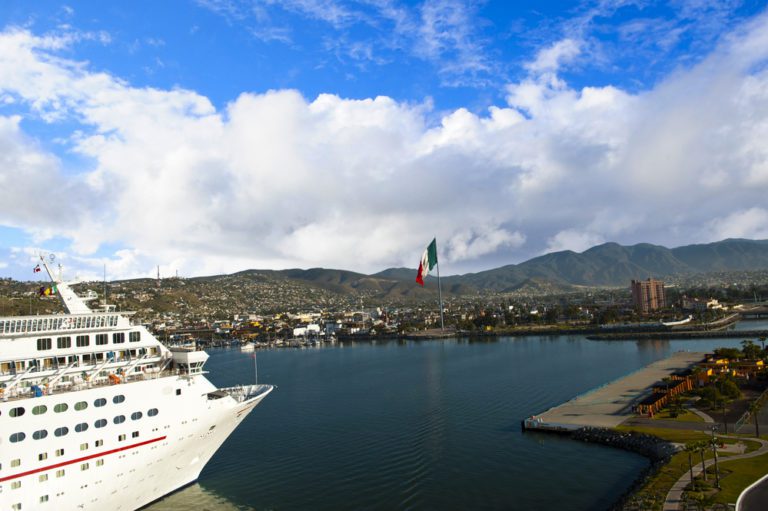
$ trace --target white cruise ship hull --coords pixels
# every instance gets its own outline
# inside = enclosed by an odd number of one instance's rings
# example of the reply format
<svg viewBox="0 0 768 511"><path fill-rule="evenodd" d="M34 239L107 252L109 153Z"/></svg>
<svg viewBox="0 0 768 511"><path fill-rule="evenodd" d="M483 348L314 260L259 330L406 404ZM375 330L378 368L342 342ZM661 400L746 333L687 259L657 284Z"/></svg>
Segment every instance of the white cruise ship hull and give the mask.
<svg viewBox="0 0 768 511"><path fill-rule="evenodd" d="M55 509L133 510L146 505L196 480L205 465L234 429L273 388L265 384L254 390L256 395L240 402L234 396L218 391L202 374L190 377L172 376L127 384L107 385L91 389L0 403L0 419L4 424L3 431L27 432L24 441L10 443L6 434L0 440L3 462L0 472L0 509ZM22 406L27 411L22 417L10 417L10 409ZM45 406L48 410L40 416L30 413L34 406ZM34 431L47 430L45 439L34 439ZM67 410L58 413L53 410L61 403L67 404ZM57 428L68 428L68 434L56 437ZM76 432L78 424L88 424L86 431ZM88 403L86 409L76 410L75 404ZM105 406L93 406L98 399L106 400ZM123 402L115 403L114 396L125 396ZM106 419L106 425L96 428L96 422ZM151 409L157 409L157 415L148 416Z"/></svg>

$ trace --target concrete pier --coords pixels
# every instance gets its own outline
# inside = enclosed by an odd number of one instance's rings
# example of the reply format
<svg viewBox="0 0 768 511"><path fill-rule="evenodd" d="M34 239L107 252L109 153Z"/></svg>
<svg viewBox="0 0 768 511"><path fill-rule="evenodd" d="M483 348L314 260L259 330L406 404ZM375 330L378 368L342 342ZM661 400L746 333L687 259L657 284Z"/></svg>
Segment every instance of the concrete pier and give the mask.
<svg viewBox="0 0 768 511"><path fill-rule="evenodd" d="M667 358L653 363L628 375L579 396L563 404L523 420L523 427L527 430L540 430L558 432L569 432L584 427L600 427L611 428L617 426L627 419L635 416L633 409L636 404L652 392L652 386L674 372L686 370L704 358L705 353L689 352L678 352Z"/></svg>

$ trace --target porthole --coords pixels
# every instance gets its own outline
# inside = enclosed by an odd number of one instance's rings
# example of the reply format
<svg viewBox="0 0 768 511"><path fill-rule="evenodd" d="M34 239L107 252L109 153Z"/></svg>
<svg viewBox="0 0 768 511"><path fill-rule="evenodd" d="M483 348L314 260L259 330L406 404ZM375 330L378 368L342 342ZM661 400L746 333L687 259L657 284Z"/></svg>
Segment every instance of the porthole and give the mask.
<svg viewBox="0 0 768 511"><path fill-rule="evenodd" d="M35 415L39 415L43 414L47 412L47 406L43 405L39 405L34 407L33 406L32 413Z"/></svg>
<svg viewBox="0 0 768 511"><path fill-rule="evenodd" d="M10 409L9 414L10 417L20 417L24 415L25 411L26 410L22 407L17 407Z"/></svg>
<svg viewBox="0 0 768 511"><path fill-rule="evenodd" d="M97 407L101 407L106 405L106 399L104 398L99 398L94 401L94 406Z"/></svg>
<svg viewBox="0 0 768 511"><path fill-rule="evenodd" d="M125 416L121 415L119 415L114 417L113 422L116 424L120 424L124 422L125 420Z"/></svg>
<svg viewBox="0 0 768 511"><path fill-rule="evenodd" d="M159 414L158 409L154 408L151 409L147 411L147 413L148 416L153 417Z"/></svg>
<svg viewBox="0 0 768 511"><path fill-rule="evenodd" d="M48 434L47 430L38 430L33 433L33 439L38 440L40 440L46 438Z"/></svg>
<svg viewBox="0 0 768 511"><path fill-rule="evenodd" d="M117 395L113 397L113 403L117 404L121 403L125 401L125 396L123 395Z"/></svg>
<svg viewBox="0 0 768 511"><path fill-rule="evenodd" d="M58 427L54 432L55 436L59 437L67 435L69 431L67 427Z"/></svg>
<svg viewBox="0 0 768 511"><path fill-rule="evenodd" d="M19 432L17 433L12 433L10 437L10 441L13 443L19 442L24 440L26 436L24 432Z"/></svg>
<svg viewBox="0 0 768 511"><path fill-rule="evenodd" d="M88 405L87 402L83 401L79 402L77 402L74 406L75 410L80 411L86 409Z"/></svg>
<svg viewBox="0 0 768 511"><path fill-rule="evenodd" d="M133 420L137 420L141 419L143 415L142 412L138 411L131 414L131 419Z"/></svg>
<svg viewBox="0 0 768 511"><path fill-rule="evenodd" d="M75 426L75 431L78 432L78 433L87 431L89 427L87 423L80 423Z"/></svg>
<svg viewBox="0 0 768 511"><path fill-rule="evenodd" d="M54 406L54 412L59 413L60 413L64 412L68 410L68 405L65 403L60 403Z"/></svg>
<svg viewBox="0 0 768 511"><path fill-rule="evenodd" d="M105 419L98 419L94 424L96 428L101 428L106 426L107 424L107 420Z"/></svg>

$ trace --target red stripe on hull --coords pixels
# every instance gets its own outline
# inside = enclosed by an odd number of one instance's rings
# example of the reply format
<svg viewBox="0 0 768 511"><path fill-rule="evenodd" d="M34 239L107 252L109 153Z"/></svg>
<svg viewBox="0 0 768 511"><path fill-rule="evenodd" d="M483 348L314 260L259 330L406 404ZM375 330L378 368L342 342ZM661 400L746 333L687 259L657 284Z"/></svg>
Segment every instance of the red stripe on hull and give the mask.
<svg viewBox="0 0 768 511"><path fill-rule="evenodd" d="M79 458L40 468L0 478L0 483L10 480L15 479L29 475L54 469L73 464L104 456L154 443L166 439L166 436L162 436L157 438L130 445Z"/></svg>

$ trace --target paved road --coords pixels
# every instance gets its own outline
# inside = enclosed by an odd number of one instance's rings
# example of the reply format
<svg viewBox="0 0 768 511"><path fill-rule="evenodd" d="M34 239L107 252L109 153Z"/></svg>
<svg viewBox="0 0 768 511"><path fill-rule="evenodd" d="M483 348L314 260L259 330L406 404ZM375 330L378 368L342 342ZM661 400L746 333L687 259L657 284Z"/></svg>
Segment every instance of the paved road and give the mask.
<svg viewBox="0 0 768 511"><path fill-rule="evenodd" d="M663 511L678 511L682 502L682 496L684 489L690 482L690 473L687 471L673 486L667 496L663 507ZM761 447L753 452L718 459L720 463L726 463L732 460L744 459L762 455L768 452L768 441L754 438L748 439L760 442ZM704 468L700 463L694 466L693 471L694 477L700 474ZM733 437L729 435L717 435L720 437L742 439L741 437ZM712 460L706 460L710 461L710 465L715 462ZM764 511L766 507L761 507L760 509Z"/></svg>

